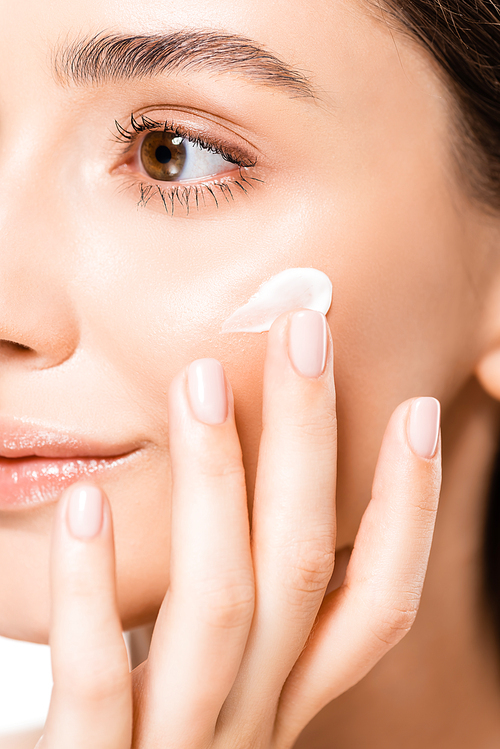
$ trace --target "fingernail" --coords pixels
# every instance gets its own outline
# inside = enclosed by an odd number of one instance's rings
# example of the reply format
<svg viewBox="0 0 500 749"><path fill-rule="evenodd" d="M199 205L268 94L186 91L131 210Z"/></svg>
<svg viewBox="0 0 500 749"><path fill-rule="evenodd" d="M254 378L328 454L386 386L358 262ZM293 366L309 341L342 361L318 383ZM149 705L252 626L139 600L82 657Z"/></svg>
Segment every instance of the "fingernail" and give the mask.
<svg viewBox="0 0 500 749"><path fill-rule="evenodd" d="M320 376L324 369L326 361L327 343L327 337L326 318L322 313L311 310L301 310L293 314L289 329L289 355L293 365L298 373L306 377L313 378Z"/></svg>
<svg viewBox="0 0 500 749"><path fill-rule="evenodd" d="M226 388L223 367L217 359L207 358L193 361L188 368L188 383L191 406L196 418L203 423L212 425L221 424L227 419L227 403Z"/></svg>
<svg viewBox="0 0 500 749"><path fill-rule="evenodd" d="M103 517L103 502L101 492L96 486L75 486L71 491L68 503L67 514L67 519L69 530L74 537L82 539L89 539L97 535L101 529Z"/></svg>
<svg viewBox="0 0 500 749"><path fill-rule="evenodd" d="M440 404L438 400L432 397L422 397L415 400L412 404L410 412L408 435L410 446L417 455L423 458L429 458L433 457L437 446L440 424Z"/></svg>

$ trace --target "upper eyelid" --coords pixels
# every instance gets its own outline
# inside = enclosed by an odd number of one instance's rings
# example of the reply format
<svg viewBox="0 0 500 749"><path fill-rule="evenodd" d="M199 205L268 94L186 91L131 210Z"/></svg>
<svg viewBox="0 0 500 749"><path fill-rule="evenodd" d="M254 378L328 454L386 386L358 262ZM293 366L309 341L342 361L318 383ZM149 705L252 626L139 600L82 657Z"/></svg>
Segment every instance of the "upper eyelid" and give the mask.
<svg viewBox="0 0 500 749"><path fill-rule="evenodd" d="M118 135L114 133L115 140L119 142L129 141L129 145L122 150L124 155L134 148L142 135L152 131L160 131L175 132L192 143L196 143L202 147L212 149L222 155L229 155L228 162L248 167L253 167L257 165L258 161L256 154L257 150L249 145L248 147L230 144L223 139L207 136L207 128L199 129L184 124L180 121L176 121L172 118L166 118L162 120L157 120L148 116L149 112L160 110L149 110L140 114L141 121L132 113L130 117L130 126L132 130L126 128L115 119L115 125ZM152 123L157 127L144 127L146 122ZM250 149L254 152L250 157ZM236 160L232 160L236 154ZM216 123L212 124L217 127Z"/></svg>

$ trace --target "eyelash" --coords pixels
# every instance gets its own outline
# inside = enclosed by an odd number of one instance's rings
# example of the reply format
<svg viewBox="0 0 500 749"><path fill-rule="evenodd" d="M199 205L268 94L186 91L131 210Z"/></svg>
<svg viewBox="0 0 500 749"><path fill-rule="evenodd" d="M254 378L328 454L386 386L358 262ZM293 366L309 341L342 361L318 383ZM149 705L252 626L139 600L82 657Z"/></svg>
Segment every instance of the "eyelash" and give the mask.
<svg viewBox="0 0 500 749"><path fill-rule="evenodd" d="M119 122L115 120L116 133L115 140L126 145L121 154L127 155L133 148L143 132L162 131L171 133L219 156L238 167L237 177L226 177L221 180L190 184L178 183L166 188L154 183L133 180L133 186L139 185L141 199L137 203L138 207L143 207L157 194L161 199L166 212L173 216L175 207L179 205L189 215L193 200L197 211L200 207L200 198L206 206L206 195L212 197L217 209L220 205L215 191L219 191L226 202L234 201L232 186L237 187L244 193L248 195L248 188L255 188L254 182L263 183L262 179L247 175L243 172L256 166L257 160L252 160L218 140L209 140L169 120L159 122L142 115L138 121L132 112L130 119L130 130L124 128Z"/></svg>

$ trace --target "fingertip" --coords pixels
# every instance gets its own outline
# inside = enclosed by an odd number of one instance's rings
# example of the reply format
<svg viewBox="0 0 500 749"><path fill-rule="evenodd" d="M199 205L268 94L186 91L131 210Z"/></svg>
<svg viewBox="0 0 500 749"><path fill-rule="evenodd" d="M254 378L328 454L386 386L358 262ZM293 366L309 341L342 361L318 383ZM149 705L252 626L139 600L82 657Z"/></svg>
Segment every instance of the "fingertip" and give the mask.
<svg viewBox="0 0 500 749"><path fill-rule="evenodd" d="M83 547L96 542L108 546L109 542L113 543L113 522L111 506L104 490L91 481L81 480L66 488L60 498L54 514L51 547L51 555L53 562L56 566L61 564L61 556L68 559L75 554L85 553ZM82 547L80 552L76 551L78 547Z"/></svg>
<svg viewBox="0 0 500 749"><path fill-rule="evenodd" d="M216 426L234 418L234 398L232 388L221 362L214 358L202 358L194 360L179 371L172 380L169 387L168 400L169 426L182 424L193 420L209 426Z"/></svg>
<svg viewBox="0 0 500 749"><path fill-rule="evenodd" d="M223 366L217 359L211 358L196 359L189 365L187 375L188 397L192 413L197 420L209 425L217 425L225 423L228 414L228 405L226 380Z"/></svg>
<svg viewBox="0 0 500 749"><path fill-rule="evenodd" d="M431 459L435 457L437 451L440 428L441 407L439 401L433 397L420 397L413 400L410 407L407 422L407 437L409 446L418 457L426 459Z"/></svg>
<svg viewBox="0 0 500 749"><path fill-rule="evenodd" d="M288 354L293 367L299 376L316 379L323 373L326 363L328 347L328 341L326 319L322 313L306 309L294 312L289 323L288 336Z"/></svg>
<svg viewBox="0 0 500 749"><path fill-rule="evenodd" d="M333 378L333 339L327 318L322 312L303 307L284 312L275 320L268 333L266 360L266 370L280 372L286 371L288 363L293 372L302 379L309 380L316 380L328 378Z"/></svg>
<svg viewBox="0 0 500 749"><path fill-rule="evenodd" d="M440 437L441 406L439 400L430 396L419 396L402 401L393 411L388 421L383 440L383 444L397 442L406 446L409 450L409 454L425 460L435 460L439 455Z"/></svg>
<svg viewBox="0 0 500 749"><path fill-rule="evenodd" d="M79 482L69 488L66 503L66 510L65 514L67 526L70 533L74 538L82 540L88 540L98 535L102 529L104 516L104 499L103 494L100 488L94 484Z"/></svg>

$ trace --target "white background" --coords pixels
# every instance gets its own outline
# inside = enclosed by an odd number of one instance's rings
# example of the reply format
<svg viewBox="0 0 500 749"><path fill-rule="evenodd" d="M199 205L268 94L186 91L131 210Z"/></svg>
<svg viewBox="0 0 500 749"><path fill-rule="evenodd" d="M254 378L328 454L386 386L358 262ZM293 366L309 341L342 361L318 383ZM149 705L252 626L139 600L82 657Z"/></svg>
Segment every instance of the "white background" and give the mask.
<svg viewBox="0 0 500 749"><path fill-rule="evenodd" d="M38 727L43 727L48 709L52 685L52 678L50 662L50 651L48 646L7 639L0 636L0 734Z"/></svg>
<svg viewBox="0 0 500 749"><path fill-rule="evenodd" d="M43 728L48 711L52 687L52 677L49 646L8 639L0 636L0 735L35 728ZM129 656L129 667L131 664L130 645L131 633L125 631L123 635Z"/></svg>

